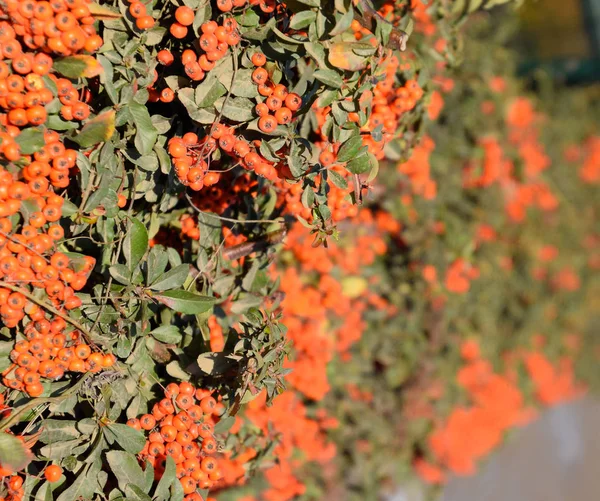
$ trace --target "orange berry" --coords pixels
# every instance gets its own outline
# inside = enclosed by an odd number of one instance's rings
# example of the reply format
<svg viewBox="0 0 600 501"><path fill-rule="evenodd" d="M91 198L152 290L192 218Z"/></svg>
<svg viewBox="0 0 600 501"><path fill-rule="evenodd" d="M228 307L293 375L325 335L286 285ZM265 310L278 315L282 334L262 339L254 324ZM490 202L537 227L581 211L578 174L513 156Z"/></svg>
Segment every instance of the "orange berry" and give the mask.
<svg viewBox="0 0 600 501"><path fill-rule="evenodd" d="M184 26L189 26L193 24L194 18L194 11L190 8L186 6L181 6L176 9L175 13L175 17L178 23Z"/></svg>
<svg viewBox="0 0 600 501"><path fill-rule="evenodd" d="M61 478L62 474L63 471L61 467L57 465L50 465L45 469L44 474L45 477L48 482L52 483L56 482Z"/></svg>

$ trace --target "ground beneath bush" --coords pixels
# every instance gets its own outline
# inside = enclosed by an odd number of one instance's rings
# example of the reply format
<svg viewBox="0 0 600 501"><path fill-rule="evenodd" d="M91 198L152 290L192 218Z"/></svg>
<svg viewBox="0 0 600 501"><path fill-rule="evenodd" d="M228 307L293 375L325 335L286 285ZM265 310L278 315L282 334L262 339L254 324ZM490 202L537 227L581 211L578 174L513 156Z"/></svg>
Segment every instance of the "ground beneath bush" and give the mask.
<svg viewBox="0 0 600 501"><path fill-rule="evenodd" d="M541 419L514 433L503 447L484 464L476 476L465 478L452 478L446 487L440 501L584 501L597 499L600 491L600 476L597 471L600 460L600 436L597 432L597 424L600 420L600 400L587 398L576 402L559 406L545 412ZM415 485L404 488L387 501L421 501L425 498Z"/></svg>

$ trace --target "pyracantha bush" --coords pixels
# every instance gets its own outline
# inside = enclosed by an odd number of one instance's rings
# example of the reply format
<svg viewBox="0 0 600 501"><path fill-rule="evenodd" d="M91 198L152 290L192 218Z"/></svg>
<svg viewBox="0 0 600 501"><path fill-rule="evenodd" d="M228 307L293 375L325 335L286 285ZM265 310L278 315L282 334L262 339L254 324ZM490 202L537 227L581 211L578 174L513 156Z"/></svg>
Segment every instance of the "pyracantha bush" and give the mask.
<svg viewBox="0 0 600 501"><path fill-rule="evenodd" d="M274 501L300 497L321 499L337 487L371 490L383 478L372 432L387 430L373 423L384 418L396 427L389 436L402 437L402 462L438 484L447 471L470 472L475 461L499 442L499 433L532 415L518 386L521 363L533 382L528 394L548 404L580 392L573 378L573 358L560 358L561 349L576 351L586 316L564 307L587 304L573 296L588 288L583 269L597 266L598 236L587 231L595 209L590 204L573 225L573 194L579 192L571 170L550 170L542 135L544 118L529 101L507 87L506 70L479 53L467 54L469 73L478 76L455 87L453 68L461 62L460 24L478 9L505 2L418 0L390 2L233 0L164 2L61 0L0 0L0 363L2 378L0 433L0 497L7 500L187 500L252 496ZM565 345L545 353L540 335L532 345L502 345L500 329L510 336L532 335L524 311L564 329ZM597 184L597 138L583 142L584 130L564 152L568 162L581 163L581 180ZM561 241L579 248L578 260L560 265L560 242L538 245L545 224L570 231ZM472 424L481 425L486 447L457 452L448 440ZM489 396L501 391L511 412L498 429L485 429ZM478 298L499 287L501 275L506 292L478 310ZM371 478L357 479L365 456L375 456ZM440 382L459 372L457 384L448 389ZM500 353L506 354L505 367L488 361ZM433 124L439 117L452 125L451 130ZM459 401L467 409L457 415L451 409Z"/></svg>

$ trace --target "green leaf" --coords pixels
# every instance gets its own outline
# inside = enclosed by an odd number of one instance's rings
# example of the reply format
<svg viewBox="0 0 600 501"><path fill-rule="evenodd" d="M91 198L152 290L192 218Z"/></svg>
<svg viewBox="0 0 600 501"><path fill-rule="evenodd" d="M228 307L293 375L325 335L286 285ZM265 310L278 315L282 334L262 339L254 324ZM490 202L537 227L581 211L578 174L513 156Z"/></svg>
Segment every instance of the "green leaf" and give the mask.
<svg viewBox="0 0 600 501"><path fill-rule="evenodd" d="M335 36L340 34L348 30L354 17L354 13L351 7L347 12L340 17L335 26L330 32L330 36Z"/></svg>
<svg viewBox="0 0 600 501"><path fill-rule="evenodd" d="M81 440L78 439L74 440L70 440L58 442L51 444L45 446L40 449L40 453L43 457L56 460L59 460L72 454L75 449L81 442Z"/></svg>
<svg viewBox="0 0 600 501"><path fill-rule="evenodd" d="M108 451L106 457L112 471L117 479L119 488L124 492L128 485L134 485L143 480L143 472L134 455L130 453L122 451Z"/></svg>
<svg viewBox="0 0 600 501"><path fill-rule="evenodd" d="M212 123L217 115L207 109L200 109L196 103L194 97L194 90L190 88L179 89L177 95L179 100L185 107L191 119L201 123Z"/></svg>
<svg viewBox="0 0 600 501"><path fill-rule="evenodd" d="M113 423L104 427L105 432L108 431L113 434L114 437L117 442L124 450L133 454L139 453L143 448L146 441L143 433L142 432L124 424L117 423Z"/></svg>
<svg viewBox="0 0 600 501"><path fill-rule="evenodd" d="M20 470L29 464L32 458L31 454L23 442L14 436L2 431L0 434L0 463L6 468L16 471Z"/></svg>
<svg viewBox="0 0 600 501"><path fill-rule="evenodd" d="M124 285L128 285L132 282L130 280L131 276L131 272L128 267L122 264L117 264L109 267L109 272L112 278L118 282Z"/></svg>
<svg viewBox="0 0 600 501"><path fill-rule="evenodd" d="M36 152L43 147L45 143L43 131L38 128L26 128L28 129L23 129L15 139L15 142L19 145L21 154L29 155Z"/></svg>
<svg viewBox="0 0 600 501"><path fill-rule="evenodd" d="M158 132L152 123L148 110L144 105L132 101L129 105L129 109L133 118L134 124L136 128L135 145L138 151L143 155L148 155L152 150L158 136Z"/></svg>
<svg viewBox="0 0 600 501"><path fill-rule="evenodd" d="M76 427L76 421L68 420L46 419L43 424L42 431L39 440L46 444L50 444L79 438L80 434Z"/></svg>
<svg viewBox="0 0 600 501"><path fill-rule="evenodd" d="M79 134L72 138L72 140L81 146L87 148L106 141L111 138L115 130L115 118L116 114L114 110L109 111L101 114L90 120L84 125Z"/></svg>
<svg viewBox="0 0 600 501"><path fill-rule="evenodd" d="M351 136L347 141L343 143L339 150L337 157L337 162L347 162L351 160L356 157L363 145L362 138L360 134L356 134Z"/></svg>
<svg viewBox="0 0 600 501"><path fill-rule="evenodd" d="M315 11L305 10L293 15L290 20L290 28L297 30L304 28L308 26L315 21L317 16Z"/></svg>
<svg viewBox="0 0 600 501"><path fill-rule="evenodd" d="M157 280L158 277L163 274L168 264L168 254L162 246L155 246L150 249L146 263L147 273L147 284L150 284Z"/></svg>
<svg viewBox="0 0 600 501"><path fill-rule="evenodd" d="M150 334L156 339L164 343L171 344L176 344L180 342L182 338L182 335L178 327L173 325L163 325L151 331Z"/></svg>
<svg viewBox="0 0 600 501"><path fill-rule="evenodd" d="M370 153L365 151L349 162L346 165L347 170L354 174L359 174L364 173L371 170L377 162L377 159Z"/></svg>
<svg viewBox="0 0 600 501"><path fill-rule="evenodd" d="M241 34L246 39L258 41L262 41L268 38L270 32L277 23L276 17L271 17L267 22L254 29L243 30Z"/></svg>
<svg viewBox="0 0 600 501"><path fill-rule="evenodd" d="M254 118L253 109L254 109L254 105L249 99L241 97L236 97L232 98L230 97L225 103L225 98L218 99L215 103L215 107L219 113L222 110L222 116L236 122L243 122L251 120Z"/></svg>
<svg viewBox="0 0 600 501"><path fill-rule="evenodd" d="M61 119L58 115L49 115L45 125L50 129L58 131L63 131L77 129L79 126L79 124L73 121L65 121Z"/></svg>
<svg viewBox="0 0 600 501"><path fill-rule="evenodd" d="M124 240L123 247L123 252L127 261L131 272L140 261L144 255L148 247L148 234L145 226L136 218L131 218L132 223Z"/></svg>
<svg viewBox="0 0 600 501"><path fill-rule="evenodd" d="M87 480L87 471L91 468L91 464L90 466L80 473L77 477L62 494L58 497L56 501L72 501L78 499L83 491L86 490L84 486Z"/></svg>
<svg viewBox="0 0 600 501"><path fill-rule="evenodd" d="M161 291L175 289L181 287L184 283L188 276L190 271L190 264L183 264L170 270L159 277L149 288L152 290Z"/></svg>
<svg viewBox="0 0 600 501"><path fill-rule="evenodd" d="M169 488L176 480L176 466L174 461L171 456L167 456L165 464L165 469L163 474L156 488L154 493L154 497L155 501L168 501L170 496L170 492Z"/></svg>
<svg viewBox="0 0 600 501"><path fill-rule="evenodd" d="M240 69L236 74L233 84L231 88L231 93L235 96L249 98L253 98L258 96L258 88L256 84L252 81L251 77L253 70L251 69Z"/></svg>
<svg viewBox="0 0 600 501"><path fill-rule="evenodd" d="M272 28L272 29L274 33L275 33L277 37L286 42L288 42L292 44L302 44L305 42L302 40L295 39L285 34L279 30L275 27Z"/></svg>
<svg viewBox="0 0 600 501"><path fill-rule="evenodd" d="M230 416L223 418L215 425L214 430L215 433L224 433L228 431L232 427L235 422L235 417L231 416Z"/></svg>
<svg viewBox="0 0 600 501"><path fill-rule="evenodd" d="M125 490L126 495L128 501L152 501L152 498L139 487L137 485L129 484Z"/></svg>
<svg viewBox="0 0 600 501"><path fill-rule="evenodd" d="M332 70L326 69L320 69L315 71L313 75L318 80L330 87L337 88L341 88L343 84L342 78L340 74Z"/></svg>
<svg viewBox="0 0 600 501"><path fill-rule="evenodd" d="M48 482L44 482L41 486L37 491L33 500L34 501L53 501L52 489L52 485Z"/></svg>
<svg viewBox="0 0 600 501"><path fill-rule="evenodd" d="M194 100L198 108L208 108L213 106L216 101L227 93L226 87L213 75L209 74L207 77L196 89L194 93Z"/></svg>
<svg viewBox="0 0 600 501"><path fill-rule="evenodd" d="M160 294L155 294L153 297L170 308L181 313L188 314L198 314L209 310L214 303L215 299L211 297L198 295L188 291L182 290L174 290L170 291L167 291Z"/></svg>
<svg viewBox="0 0 600 501"><path fill-rule="evenodd" d="M344 190L347 189L348 185L346 179L337 172L333 170L327 170L327 175L333 184L339 188Z"/></svg>

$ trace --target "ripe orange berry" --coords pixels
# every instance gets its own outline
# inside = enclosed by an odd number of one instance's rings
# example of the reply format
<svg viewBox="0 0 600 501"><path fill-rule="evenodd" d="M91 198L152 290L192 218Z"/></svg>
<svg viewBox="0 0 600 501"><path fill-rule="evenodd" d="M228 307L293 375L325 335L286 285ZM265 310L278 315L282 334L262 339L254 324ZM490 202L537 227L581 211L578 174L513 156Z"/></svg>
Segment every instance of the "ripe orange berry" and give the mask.
<svg viewBox="0 0 600 501"><path fill-rule="evenodd" d="M151 430L156 424L156 419L150 414L146 414L142 416L141 415L140 422L141 428L145 430Z"/></svg>
<svg viewBox="0 0 600 501"><path fill-rule="evenodd" d="M186 6L181 6L176 9L175 13L175 17L178 23L184 26L189 26L193 24L194 18L194 11L190 8Z"/></svg>
<svg viewBox="0 0 600 501"><path fill-rule="evenodd" d="M266 57L263 53L259 52L257 52L252 55L251 60L254 65L258 67L264 66L266 63Z"/></svg>
<svg viewBox="0 0 600 501"><path fill-rule="evenodd" d="M268 78L268 73L264 68L260 67L254 70L252 74L252 78L253 82L260 85L266 83L266 82Z"/></svg>
<svg viewBox="0 0 600 501"><path fill-rule="evenodd" d="M272 132L276 129L277 125L277 121L274 116L267 115L260 118L258 124L260 130L268 133Z"/></svg>
<svg viewBox="0 0 600 501"><path fill-rule="evenodd" d="M175 38L180 39L185 38L185 36L187 36L188 31L187 27L177 22L175 22L170 26L169 30L170 32Z"/></svg>
<svg viewBox="0 0 600 501"><path fill-rule="evenodd" d="M298 94L294 93L289 93L285 98L285 106L291 110L292 112L297 110L301 107L302 103L302 99Z"/></svg>
<svg viewBox="0 0 600 501"><path fill-rule="evenodd" d="M229 12L233 8L233 4L232 0L217 0L216 4L218 9L223 12Z"/></svg>
<svg viewBox="0 0 600 501"><path fill-rule="evenodd" d="M52 483L56 482L60 479L62 475L62 471L63 471L61 467L57 465L50 465L45 469L44 474L45 477L48 482Z"/></svg>
<svg viewBox="0 0 600 501"><path fill-rule="evenodd" d="M164 49L160 51L159 51L157 55L157 59L159 63L165 66L170 66L174 61L174 57L172 53L168 49Z"/></svg>
<svg viewBox="0 0 600 501"><path fill-rule="evenodd" d="M155 22L154 18L152 16L146 15L147 16L142 16L136 19L136 27L141 30L146 30L151 28L154 26Z"/></svg>
<svg viewBox="0 0 600 501"><path fill-rule="evenodd" d="M147 12L146 7L143 3L138 1L133 1L130 5L128 10L132 17L136 19L143 16L147 15Z"/></svg>
<svg viewBox="0 0 600 501"><path fill-rule="evenodd" d="M173 101L175 97L174 91L170 88L166 88L161 91L160 98L160 100L165 103L169 103Z"/></svg>

